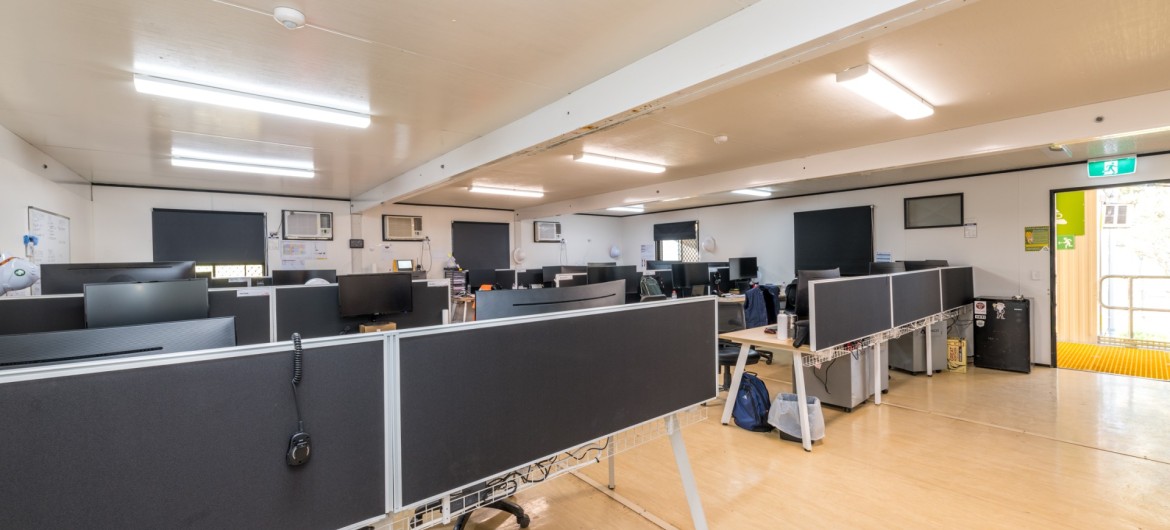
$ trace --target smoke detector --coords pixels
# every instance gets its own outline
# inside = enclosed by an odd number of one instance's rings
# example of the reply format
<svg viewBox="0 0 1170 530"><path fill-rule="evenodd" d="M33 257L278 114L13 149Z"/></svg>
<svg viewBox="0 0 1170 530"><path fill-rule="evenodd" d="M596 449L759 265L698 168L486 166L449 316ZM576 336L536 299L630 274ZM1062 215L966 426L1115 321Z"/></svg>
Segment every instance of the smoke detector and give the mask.
<svg viewBox="0 0 1170 530"><path fill-rule="evenodd" d="M286 28L291 30L300 28L304 26L306 21L305 16L302 12L292 8L286 7L276 7L273 12L274 19Z"/></svg>

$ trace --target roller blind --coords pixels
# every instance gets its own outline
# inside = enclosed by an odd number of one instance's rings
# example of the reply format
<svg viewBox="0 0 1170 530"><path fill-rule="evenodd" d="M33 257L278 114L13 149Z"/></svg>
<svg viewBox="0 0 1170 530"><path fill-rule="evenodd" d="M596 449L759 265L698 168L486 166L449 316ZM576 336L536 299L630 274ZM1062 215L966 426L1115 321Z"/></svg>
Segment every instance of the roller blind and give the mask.
<svg viewBox="0 0 1170 530"><path fill-rule="evenodd" d="M655 224L653 230L654 240L656 241L697 239L698 225L697 221L682 222Z"/></svg>
<svg viewBox="0 0 1170 530"><path fill-rule="evenodd" d="M509 265L509 223L468 222L457 221L452 223L452 251L457 262L464 270L481 269L507 269Z"/></svg>
<svg viewBox="0 0 1170 530"><path fill-rule="evenodd" d="M153 243L153 260L158 261L187 261L192 260L201 265L266 264L265 213L161 209L154 209L152 213Z"/></svg>

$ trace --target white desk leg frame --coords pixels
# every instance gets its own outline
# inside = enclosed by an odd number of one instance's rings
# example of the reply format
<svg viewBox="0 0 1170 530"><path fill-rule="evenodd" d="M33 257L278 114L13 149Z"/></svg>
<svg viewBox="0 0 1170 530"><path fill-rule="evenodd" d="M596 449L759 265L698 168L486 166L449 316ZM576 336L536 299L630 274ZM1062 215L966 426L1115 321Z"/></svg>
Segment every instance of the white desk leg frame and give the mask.
<svg viewBox="0 0 1170 530"><path fill-rule="evenodd" d="M727 425L730 421L733 409L738 393L750 347L750 346L744 343L741 347L731 381L721 420L722 425Z"/></svg>
<svg viewBox="0 0 1170 530"><path fill-rule="evenodd" d="M932 325L928 325L925 329L925 348L926 358L925 363L927 376L932 378L934 371L933 372L932 336L931 329Z"/></svg>
<svg viewBox="0 0 1170 530"><path fill-rule="evenodd" d="M608 453L609 481L607 486L609 490L613 490L616 488L615 475L615 462L614 458L615 454L614 440L612 436L607 439Z"/></svg>
<svg viewBox="0 0 1170 530"><path fill-rule="evenodd" d="M881 344L874 344L869 347L871 356L873 359L874 387L874 401L875 405L880 405L882 392L881 369ZM928 353L928 369L929 371L929 351Z"/></svg>
<svg viewBox="0 0 1170 530"><path fill-rule="evenodd" d="M676 414L671 414L665 418L667 432L668 432L691 514L693 523L696 530L708 530L707 523L684 443L681 434L681 429Z"/></svg>
<svg viewBox="0 0 1170 530"><path fill-rule="evenodd" d="M797 403L801 433L802 446L806 452L811 452L812 446L810 435L810 428L808 414L807 392L805 388L803 368L803 357L801 353L794 351L792 353L792 359L794 370L794 388L797 395Z"/></svg>

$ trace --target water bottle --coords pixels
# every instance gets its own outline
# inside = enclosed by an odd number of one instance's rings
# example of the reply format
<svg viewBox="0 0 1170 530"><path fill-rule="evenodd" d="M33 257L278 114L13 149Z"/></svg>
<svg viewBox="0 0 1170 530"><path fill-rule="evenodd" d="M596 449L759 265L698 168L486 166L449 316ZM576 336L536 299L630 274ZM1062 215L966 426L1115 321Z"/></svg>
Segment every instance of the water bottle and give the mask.
<svg viewBox="0 0 1170 530"><path fill-rule="evenodd" d="M672 293L671 298L673 299L677 299L677 290L672 290Z"/></svg>

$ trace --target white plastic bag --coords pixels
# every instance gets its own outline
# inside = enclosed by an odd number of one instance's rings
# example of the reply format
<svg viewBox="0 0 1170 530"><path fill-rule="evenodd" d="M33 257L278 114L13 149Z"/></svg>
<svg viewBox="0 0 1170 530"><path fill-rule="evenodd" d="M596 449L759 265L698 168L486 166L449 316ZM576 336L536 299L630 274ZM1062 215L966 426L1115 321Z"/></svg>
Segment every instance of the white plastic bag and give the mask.
<svg viewBox="0 0 1170 530"><path fill-rule="evenodd" d="M782 436L787 435L790 439L801 440L801 433L797 395L789 393L778 393L774 399L768 414L768 423L779 430ZM810 435L810 440L814 441L823 439L825 430L824 418L819 398L811 396L807 397Z"/></svg>

